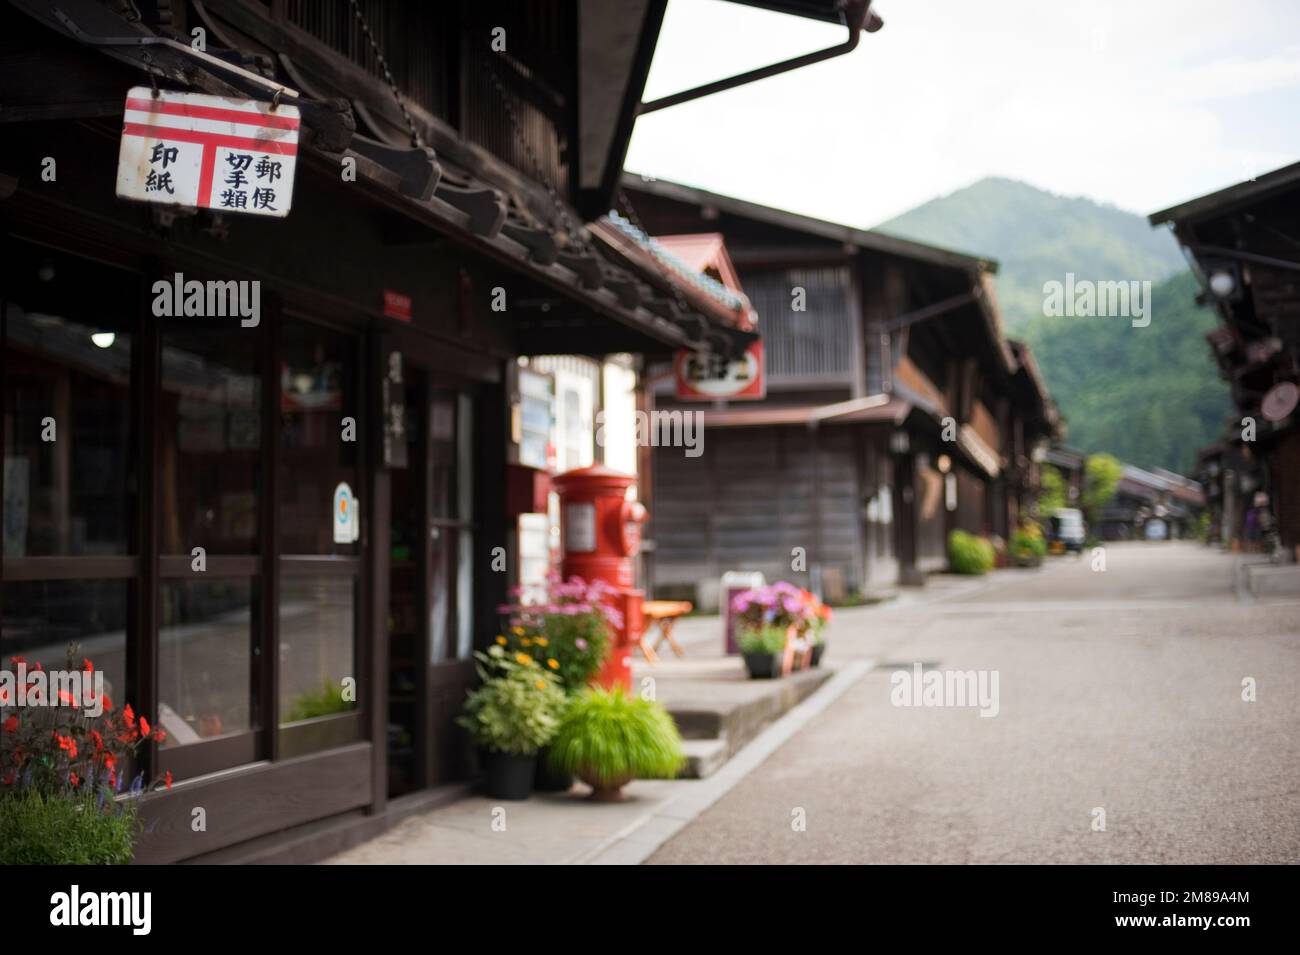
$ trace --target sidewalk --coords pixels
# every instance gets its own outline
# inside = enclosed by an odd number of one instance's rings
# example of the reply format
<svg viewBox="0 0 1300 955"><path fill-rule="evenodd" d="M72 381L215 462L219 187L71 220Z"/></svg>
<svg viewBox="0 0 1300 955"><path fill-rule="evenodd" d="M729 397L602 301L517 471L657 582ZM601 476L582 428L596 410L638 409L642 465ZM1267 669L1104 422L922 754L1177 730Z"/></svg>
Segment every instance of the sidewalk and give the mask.
<svg viewBox="0 0 1300 955"><path fill-rule="evenodd" d="M884 619L896 610L965 596L1010 580L1002 572L977 580L938 575L922 590L905 590L898 600L837 611L828 631L829 648L823 669L778 681L746 680L741 659L724 656L719 617L705 616L682 619L674 632L686 655L677 659L666 642L660 644L659 664L649 665L637 654L633 669L634 686L642 689L651 678L656 698L674 712L690 748L713 721L734 736L725 743L726 753L705 779L637 780L626 788L628 798L620 803L590 803L581 782L564 794L536 793L528 801L510 802L476 796L409 818L377 838L325 860L325 864L637 864L726 793L870 670L883 650Z"/></svg>

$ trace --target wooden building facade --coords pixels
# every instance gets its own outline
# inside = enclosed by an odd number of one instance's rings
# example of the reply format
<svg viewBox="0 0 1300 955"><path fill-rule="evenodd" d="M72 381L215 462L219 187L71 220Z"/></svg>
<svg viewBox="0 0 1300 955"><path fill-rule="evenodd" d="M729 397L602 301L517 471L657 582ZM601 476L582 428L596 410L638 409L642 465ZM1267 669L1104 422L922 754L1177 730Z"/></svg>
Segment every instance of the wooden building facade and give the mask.
<svg viewBox="0 0 1300 955"><path fill-rule="evenodd" d="M1056 427L1056 414L1026 347L1004 339L992 289L993 262L879 234L825 222L662 181L627 176L624 181L632 205L649 231L666 237L715 232L724 238L745 293L754 305L765 352L766 399L696 404L678 402L665 376L650 385L656 409L704 410L705 453L693 459L672 448L656 449L649 493L652 585L658 596L681 596L714 606L719 575L727 571L755 571L817 588L834 601L914 583L946 564L946 537L954 527L1005 538L1029 503L1037 482L1033 451Z"/></svg>
<svg viewBox="0 0 1300 955"><path fill-rule="evenodd" d="M1237 413L1220 446L1204 451L1202 475L1226 542L1239 546L1252 537L1252 550L1261 548L1260 517L1275 537L1283 560L1300 561L1300 262L1295 241L1300 232L1300 162L1151 215L1152 225L1168 225L1189 254L1202 289L1200 300L1214 305L1222 324L1206 336L1222 377L1228 382Z"/></svg>
<svg viewBox="0 0 1300 955"><path fill-rule="evenodd" d="M149 779L170 771L174 787L146 798L139 861L308 859L368 836L450 794L474 772L465 738L453 723L475 674L470 654L496 634L508 576L494 571L493 550L512 541L509 466L519 463L517 356L542 354L667 356L675 350L741 347L754 336L723 328L588 225L610 207L664 8L664 2L508 4L214 0L136 5L69 0L0 6L0 235L0 428L3 438L0 654L58 666L71 643L103 670L118 706L127 701L167 731L166 743L144 748L137 769ZM126 93L139 85L294 105L303 115L291 211L282 220L117 200L114 186ZM257 283L259 317L158 317L155 287L180 280ZM336 522L340 499L357 519L342 537ZM493 28L505 25L506 52L489 51ZM202 805L208 824L193 827L191 808Z"/></svg>

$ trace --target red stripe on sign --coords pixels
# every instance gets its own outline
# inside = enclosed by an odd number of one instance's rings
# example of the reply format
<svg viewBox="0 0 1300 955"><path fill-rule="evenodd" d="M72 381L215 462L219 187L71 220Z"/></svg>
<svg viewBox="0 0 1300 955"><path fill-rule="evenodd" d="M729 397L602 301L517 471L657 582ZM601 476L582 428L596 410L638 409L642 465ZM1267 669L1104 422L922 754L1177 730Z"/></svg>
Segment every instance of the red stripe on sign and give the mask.
<svg viewBox="0 0 1300 955"><path fill-rule="evenodd" d="M202 206L212 207L211 195L214 176L216 155L216 146L210 145L204 145L201 160L198 190L198 201Z"/></svg>
<svg viewBox="0 0 1300 955"><path fill-rule="evenodd" d="M292 142L251 138L135 123L124 123L123 135L164 140L171 140L232 148L237 148L270 153L296 156L297 144Z"/></svg>
<svg viewBox="0 0 1300 955"><path fill-rule="evenodd" d="M301 120L292 117L263 114L258 112L154 100L145 98L127 98L126 109L161 114L183 116L192 118L225 121L236 123L283 129L298 129Z"/></svg>

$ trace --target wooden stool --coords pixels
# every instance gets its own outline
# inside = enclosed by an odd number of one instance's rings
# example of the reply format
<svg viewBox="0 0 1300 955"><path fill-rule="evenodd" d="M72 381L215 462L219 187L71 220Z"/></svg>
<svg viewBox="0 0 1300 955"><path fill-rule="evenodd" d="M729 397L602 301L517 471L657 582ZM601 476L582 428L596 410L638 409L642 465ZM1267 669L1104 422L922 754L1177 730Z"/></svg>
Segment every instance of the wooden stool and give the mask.
<svg viewBox="0 0 1300 955"><path fill-rule="evenodd" d="M686 601L649 601L643 604L642 613L647 623L646 628L638 644L648 662L654 663L658 661L657 647L666 638L677 657L684 657L684 650L672 635L673 628L678 619L693 610L693 604ZM652 643L649 638L651 630L657 626L660 632Z"/></svg>

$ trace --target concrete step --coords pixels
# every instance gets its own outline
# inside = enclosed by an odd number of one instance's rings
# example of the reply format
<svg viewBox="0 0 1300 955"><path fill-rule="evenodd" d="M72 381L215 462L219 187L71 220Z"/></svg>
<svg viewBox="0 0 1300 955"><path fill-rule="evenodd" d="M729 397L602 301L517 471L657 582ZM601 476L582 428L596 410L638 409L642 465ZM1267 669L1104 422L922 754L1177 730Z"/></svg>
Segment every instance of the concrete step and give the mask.
<svg viewBox="0 0 1300 955"><path fill-rule="evenodd" d="M703 779L709 776L724 764L729 757L726 741L722 739L688 739L683 741L683 748L686 758L686 764L677 778L692 779Z"/></svg>
<svg viewBox="0 0 1300 955"><path fill-rule="evenodd" d="M682 778L705 778L773 722L797 705L830 678L834 671L824 667L799 672L778 680L684 681L673 686L663 702L683 737L687 763Z"/></svg>

